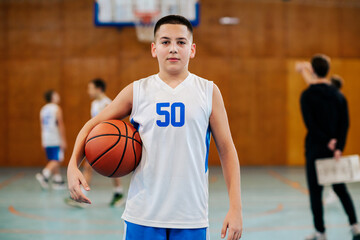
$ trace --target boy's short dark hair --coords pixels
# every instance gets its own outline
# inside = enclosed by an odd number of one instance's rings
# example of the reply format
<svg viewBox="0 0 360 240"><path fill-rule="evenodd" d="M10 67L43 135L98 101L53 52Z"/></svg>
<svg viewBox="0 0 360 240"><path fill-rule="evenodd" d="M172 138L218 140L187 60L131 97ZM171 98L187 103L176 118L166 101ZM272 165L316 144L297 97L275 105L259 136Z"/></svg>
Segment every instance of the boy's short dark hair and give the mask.
<svg viewBox="0 0 360 240"><path fill-rule="evenodd" d="M316 55L312 58L311 63L314 72L318 77L322 78L326 77L329 71L330 67L330 62L328 57L324 55L318 54L320 55Z"/></svg>
<svg viewBox="0 0 360 240"><path fill-rule="evenodd" d="M343 80L340 76L336 75L332 75L334 76L331 76L330 81L331 79L331 84L335 87L340 90L342 88L343 84Z"/></svg>
<svg viewBox="0 0 360 240"><path fill-rule="evenodd" d="M49 90L44 93L44 98L47 103L50 103L52 101L52 97L55 91L53 90Z"/></svg>
<svg viewBox="0 0 360 240"><path fill-rule="evenodd" d="M106 85L105 81L100 78L95 78L97 79L94 79L90 82L94 84L95 88L99 89L103 92L107 91L106 90Z"/></svg>
<svg viewBox="0 0 360 240"><path fill-rule="evenodd" d="M167 24L178 24L186 26L188 30L192 35L193 33L193 27L189 20L184 17L180 15L167 15L158 20L154 28L154 35L155 37L156 33L162 25Z"/></svg>

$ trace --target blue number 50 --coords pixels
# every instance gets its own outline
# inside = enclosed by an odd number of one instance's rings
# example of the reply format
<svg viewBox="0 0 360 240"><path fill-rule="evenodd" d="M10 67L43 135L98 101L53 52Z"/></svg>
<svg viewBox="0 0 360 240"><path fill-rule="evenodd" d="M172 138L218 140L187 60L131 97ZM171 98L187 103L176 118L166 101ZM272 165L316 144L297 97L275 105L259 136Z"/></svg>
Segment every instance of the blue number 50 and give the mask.
<svg viewBox="0 0 360 240"><path fill-rule="evenodd" d="M164 116L164 121L158 120L156 122L159 127L165 127L169 126L171 120L171 125L175 127L181 127L184 125L185 121L185 106L184 104L180 102L176 102L172 104L171 105L170 112L166 109L170 107L170 103L166 102L168 103L157 103L156 106L156 111L158 115L163 116ZM177 107L179 110L179 118L177 122L176 118L176 111Z"/></svg>

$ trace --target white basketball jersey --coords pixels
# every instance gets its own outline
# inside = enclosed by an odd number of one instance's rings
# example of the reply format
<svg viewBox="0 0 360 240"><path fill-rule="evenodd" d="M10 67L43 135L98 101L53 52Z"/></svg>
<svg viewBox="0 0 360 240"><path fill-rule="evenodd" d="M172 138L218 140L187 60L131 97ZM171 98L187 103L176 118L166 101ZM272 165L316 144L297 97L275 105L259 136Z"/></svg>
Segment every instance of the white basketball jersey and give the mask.
<svg viewBox="0 0 360 240"><path fill-rule="evenodd" d="M165 228L199 228L208 227L208 173L207 162L210 140L209 120L212 109L212 103L213 83L190 73L186 79L174 89L161 80L157 74L134 82L133 89L133 104L131 116L131 121L138 129L143 143L142 158L132 177L123 218L127 221L140 225Z"/></svg>
<svg viewBox="0 0 360 240"><path fill-rule="evenodd" d="M42 108L40 112L41 128L42 132L42 143L43 147L54 146L60 146L61 142L61 138L59 130L58 125L56 114L59 109L58 105L53 103L49 103L42 107Z"/></svg>
<svg viewBox="0 0 360 240"><path fill-rule="evenodd" d="M108 105L113 101L110 98L106 97L105 97L99 100L95 99L97 100L92 101L91 106L91 117L95 117L97 115Z"/></svg>

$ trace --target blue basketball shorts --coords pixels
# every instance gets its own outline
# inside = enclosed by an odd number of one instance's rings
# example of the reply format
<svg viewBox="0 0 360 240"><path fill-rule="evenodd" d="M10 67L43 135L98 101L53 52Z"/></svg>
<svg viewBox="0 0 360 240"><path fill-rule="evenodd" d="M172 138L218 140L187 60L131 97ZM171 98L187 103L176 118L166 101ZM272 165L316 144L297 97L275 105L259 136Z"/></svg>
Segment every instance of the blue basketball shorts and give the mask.
<svg viewBox="0 0 360 240"><path fill-rule="evenodd" d="M193 239L200 240L209 240L208 228L188 229L181 229L161 228L151 227L139 225L125 221L124 226L125 224L124 236L123 240L195 240Z"/></svg>
<svg viewBox="0 0 360 240"><path fill-rule="evenodd" d="M64 156L63 153L62 148L61 150L60 146L48 146L50 147L45 147L46 156L49 161L52 160L59 161L59 162L63 161Z"/></svg>

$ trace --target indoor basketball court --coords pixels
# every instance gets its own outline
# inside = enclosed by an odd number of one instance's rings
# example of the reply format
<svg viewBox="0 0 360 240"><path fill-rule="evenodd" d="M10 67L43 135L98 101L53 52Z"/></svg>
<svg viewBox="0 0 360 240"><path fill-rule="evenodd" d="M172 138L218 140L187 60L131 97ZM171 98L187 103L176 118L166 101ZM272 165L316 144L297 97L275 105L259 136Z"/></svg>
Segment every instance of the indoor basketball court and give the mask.
<svg viewBox="0 0 360 240"><path fill-rule="evenodd" d="M208 228L186 225L186 229L206 229L207 239L220 239L224 220L234 203L234 182L237 171L230 172L230 159L240 163L241 185L241 200L234 204L242 207L242 223L239 215L229 223L228 232L235 222L242 230L241 239L300 240L315 232L313 239L346 240L360 239L360 227L357 220L360 216L360 107L360 81L360 2L356 0L150 0L1 0L0 5L0 105L2 112L0 122L0 239L8 240L37 239L103 239L143 239L129 237L128 214L140 200L156 204L157 217L164 215L175 196L180 196L173 205L177 208L202 206L206 209L207 202L193 201L188 192L208 198ZM159 40L154 32L155 23L167 15L181 15L193 25L193 33L178 22L160 26L156 33L162 34L166 25L179 25L187 30L197 47L192 47L188 70L197 81L193 88L188 77L175 87L162 80L160 54L156 50L174 40L166 35ZM192 94L203 89L202 78L213 81L221 91L227 118L217 118L214 111L222 103L206 88L196 99ZM170 54L181 52L188 40L181 37L169 49ZM133 82L153 75L155 84L141 85ZM159 189L158 198L143 193L140 188ZM231 137L238 155L224 151L224 143L231 147ZM228 119L231 134L223 138L223 127ZM91 204L75 202L80 195L91 200ZM81 179L76 169L80 156L86 156L80 167ZM195 211L186 208L179 216L186 218ZM156 101L152 109L156 117L152 117L147 100ZM180 156L202 156L190 162ZM179 59L171 59L171 67L182 63ZM141 224L137 224L158 229L160 222L153 225ZM85 179L91 189L79 185ZM149 209L139 207L146 217ZM163 91L151 91L158 84ZM199 120L202 115L207 117L205 123ZM190 149L191 154L185 155L183 149ZM307 103L305 98L312 93L312 98ZM121 105L117 115L111 113ZM181 99L191 99L191 103L187 104ZM205 131L196 132L203 124ZM199 111L188 121L197 107ZM166 135L159 135L159 131L166 131ZM148 235L146 239L159 239ZM201 239L180 237L175 239ZM67 172L69 161L72 168ZM324 224L319 219L323 214Z"/></svg>

